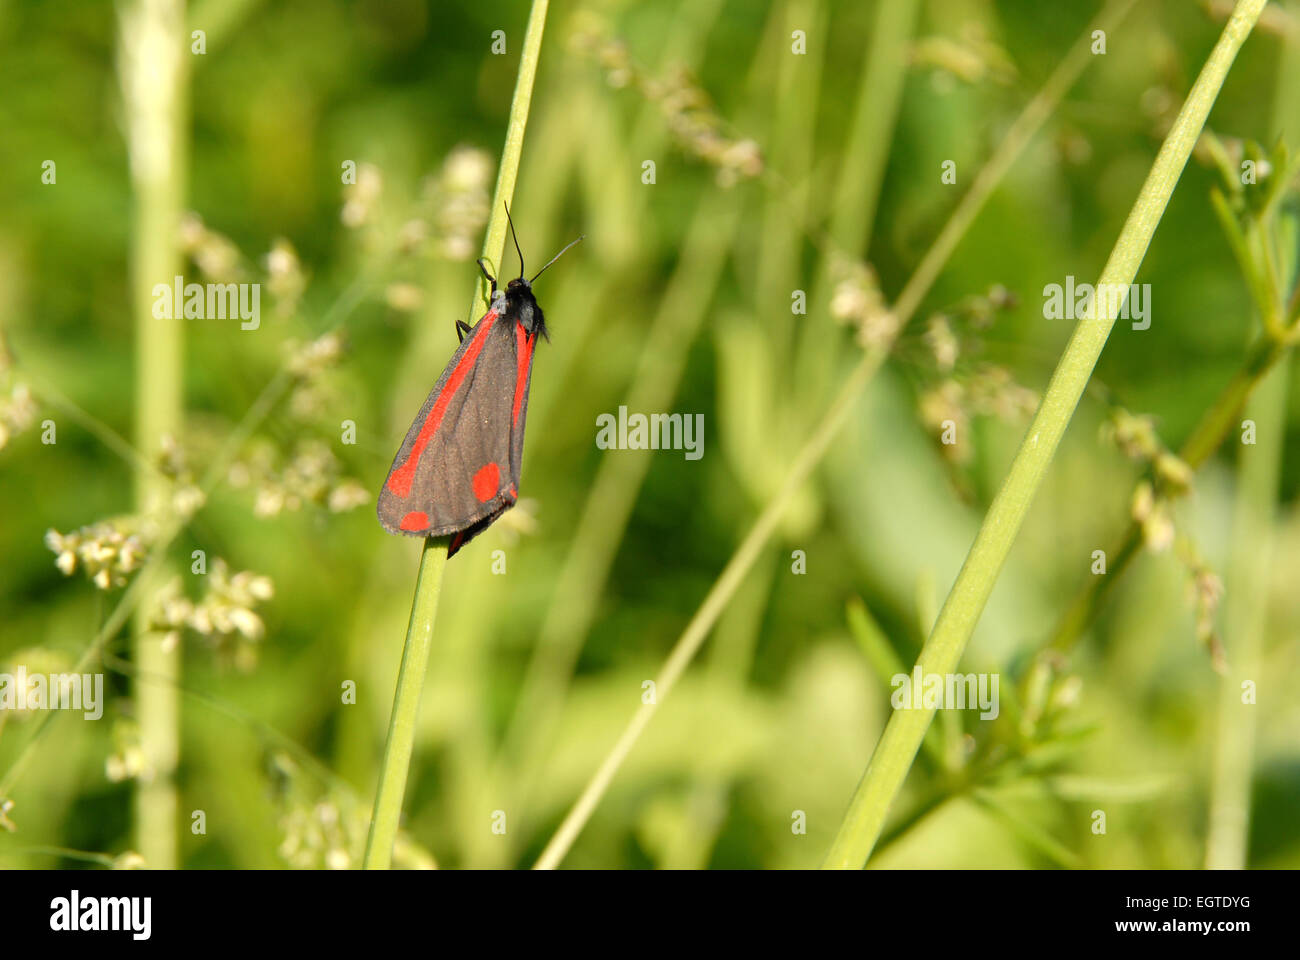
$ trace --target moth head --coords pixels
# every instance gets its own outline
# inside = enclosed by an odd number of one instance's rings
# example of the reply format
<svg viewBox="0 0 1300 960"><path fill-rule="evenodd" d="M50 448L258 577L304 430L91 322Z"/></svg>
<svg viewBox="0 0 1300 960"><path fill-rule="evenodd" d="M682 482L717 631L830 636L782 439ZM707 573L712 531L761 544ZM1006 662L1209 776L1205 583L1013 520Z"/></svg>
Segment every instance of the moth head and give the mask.
<svg viewBox="0 0 1300 960"><path fill-rule="evenodd" d="M505 291L504 314L519 323L529 335L540 333L543 337L550 339L545 327L543 313L534 296L529 282L521 277L510 281Z"/></svg>

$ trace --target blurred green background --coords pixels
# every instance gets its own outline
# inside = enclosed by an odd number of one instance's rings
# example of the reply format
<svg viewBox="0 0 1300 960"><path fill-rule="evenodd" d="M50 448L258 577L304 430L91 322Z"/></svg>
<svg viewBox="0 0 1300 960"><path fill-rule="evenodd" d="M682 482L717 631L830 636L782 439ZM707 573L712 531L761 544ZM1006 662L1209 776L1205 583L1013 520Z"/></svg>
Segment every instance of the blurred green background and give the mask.
<svg viewBox="0 0 1300 960"><path fill-rule="evenodd" d="M537 284L552 336L535 360L520 506L448 563L408 790L399 865L529 866L638 707L643 691L862 351L853 329L831 316L841 254L869 262L885 302L895 298L980 167L1101 5L926 0L898 57L903 80L892 134L865 145L882 166L844 169L878 4L845 0L631 2L556 0L550 12L512 213L533 270L579 232L588 236ZM234 621L180 628L179 867L355 867L363 843L421 545L382 533L372 501L408 425L456 344L452 321L465 316L520 54L526 4L211 0L190 5L185 32L204 30L205 54L183 53L190 86L179 124L185 143L185 279L263 282L260 330L221 320L184 320L184 422L168 472L180 490L221 478L168 550L180 593ZM1001 676L1002 716L941 713L871 864L892 867L1193 867L1205 865L1213 811L1250 786L1242 864L1300 867L1300 600L1293 586L1300 555L1300 392L1286 366L1257 418L1259 447L1230 438L1168 511L1174 545L1140 554L1069 653L1041 656L1063 611L1125 528L1146 464L1116 449L1115 410L1150 416L1162 449L1177 450L1244 361L1258 319L1209 200L1219 175L1200 153L1185 172L1137 279L1153 290L1150 330L1118 325L962 663ZM889 658L911 666L1073 326L1042 317L1045 284L1096 280L1172 117L1223 26L1222 4L1139 2L996 190L691 667L628 759L564 863L592 868L818 866L889 714ZM69 671L124 595L57 569L45 533L138 534L130 451L139 383L129 264L135 221L126 141L134 105L122 96L123 15L132 5L0 1L0 314L7 441L0 451L0 665ZM106 644L104 719L57 715L1 797L0 866L132 865L141 846L130 800L143 760L127 631ZM1300 11L1274 4L1238 59L1209 123L1223 141L1300 144L1300 110L1277 93ZM624 404L634 411L704 414L704 456L596 449L596 418ZM232 465L219 448L283 369L293 374ZM0 779L36 733L41 716L0 713ZM242 581L211 597L214 560L270 580L269 599ZM1244 667L1259 684L1252 707L1222 695ZM865 115L878 124L891 108L887 90L867 91ZM939 444L939 420L959 423L956 449ZM1249 491L1240 473L1258 455L1263 478ZM880 196L873 217L844 187ZM208 557L207 578L188 573L195 549ZM808 314L791 314L792 291L808 291Z"/></svg>

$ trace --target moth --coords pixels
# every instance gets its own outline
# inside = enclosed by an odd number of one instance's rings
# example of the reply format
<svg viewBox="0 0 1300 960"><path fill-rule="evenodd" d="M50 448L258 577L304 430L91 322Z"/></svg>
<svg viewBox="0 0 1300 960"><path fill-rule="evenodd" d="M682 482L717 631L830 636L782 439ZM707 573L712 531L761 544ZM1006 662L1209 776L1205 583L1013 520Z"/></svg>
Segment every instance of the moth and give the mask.
<svg viewBox="0 0 1300 960"><path fill-rule="evenodd" d="M377 513L381 524L389 533L425 537L451 536L448 557L484 530L518 501L527 408L534 356L539 338L549 339L543 312L533 293L532 283L584 236L569 243L530 279L526 279L522 254L507 207L507 216L520 264L520 275L501 290L481 257L477 265L491 285L490 306L482 318L472 327L461 319L455 322L460 344L411 425L389 471L378 498Z"/></svg>

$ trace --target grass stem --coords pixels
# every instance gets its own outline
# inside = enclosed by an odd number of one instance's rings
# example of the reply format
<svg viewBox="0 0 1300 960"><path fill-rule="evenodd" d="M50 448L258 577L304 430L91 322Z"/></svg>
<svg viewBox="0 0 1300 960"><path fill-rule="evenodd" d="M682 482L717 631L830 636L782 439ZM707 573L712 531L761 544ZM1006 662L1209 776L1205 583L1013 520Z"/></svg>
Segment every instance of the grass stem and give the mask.
<svg viewBox="0 0 1300 960"><path fill-rule="evenodd" d="M1096 315L1079 321L1005 480L988 513L917 663L923 673L944 675L954 671L986 603L1025 516L1115 322L1108 298L1098 298ZM1177 183L1232 64L1263 9L1267 0L1241 0L1192 88L1160 150L1101 275L1098 288L1127 288L1134 278ZM934 709L895 710L887 724L825 863L831 868L860 868L865 864L933 716Z"/></svg>
<svg viewBox="0 0 1300 960"><path fill-rule="evenodd" d="M424 543L409 623L401 661L388 733L363 862L364 869L388 869L391 864L393 846L398 832L422 689L430 652L448 546L447 538L427 538Z"/></svg>
<svg viewBox="0 0 1300 960"><path fill-rule="evenodd" d="M424 543L381 769L363 863L364 869L387 869L391 864L413 746L415 724L428 661L448 547L448 538L428 538ZM549 0L534 0L527 25L498 175L482 256L499 273L508 227L506 205L512 201L529 113ZM481 276L468 311L475 320L488 306L491 286Z"/></svg>

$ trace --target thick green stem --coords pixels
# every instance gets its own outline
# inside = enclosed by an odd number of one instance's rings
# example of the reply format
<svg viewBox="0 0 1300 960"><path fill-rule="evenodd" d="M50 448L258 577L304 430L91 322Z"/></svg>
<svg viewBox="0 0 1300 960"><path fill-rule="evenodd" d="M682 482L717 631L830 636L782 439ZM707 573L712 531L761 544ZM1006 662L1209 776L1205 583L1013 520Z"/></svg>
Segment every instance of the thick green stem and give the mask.
<svg viewBox="0 0 1300 960"><path fill-rule="evenodd" d="M954 671L986 603L1030 505L1115 322L1108 298L1097 298L1096 316L1080 320L999 492L991 506L917 664L924 674L946 675ZM1168 134L1100 278L1099 288L1124 290L1132 283L1160 220L1233 61L1263 9L1267 0L1240 0ZM825 863L831 868L861 868L867 860L933 716L934 709L895 710L887 724Z"/></svg>
<svg viewBox="0 0 1300 960"><path fill-rule="evenodd" d="M184 0L141 0L125 12L122 19L121 74L134 205L131 262L131 295L136 327L136 446L142 458L135 475L136 508L148 528L161 529L170 511L168 483L150 465L158 455L165 437L179 435L182 417L183 319L155 317L152 290L156 283L169 283L180 270L177 236L184 193L188 79ZM179 752L179 648L163 649L161 635L149 628L150 607L141 607L134 623L134 660L148 681L137 682L133 696L147 771L136 788L134 813L137 850L152 869L171 869L177 867L179 802L174 781ZM145 594L152 594L161 586L166 571L152 568L140 573Z"/></svg>
<svg viewBox="0 0 1300 960"><path fill-rule="evenodd" d="M387 869L391 864L393 845L397 835L416 723L447 554L447 538L425 540L415 590L374 807L363 864L366 869ZM505 206L512 201L529 113L549 0L534 0L529 16L489 222L481 256L495 267L501 262L508 226ZM475 318L486 309L491 288L483 278L470 304L469 314Z"/></svg>

